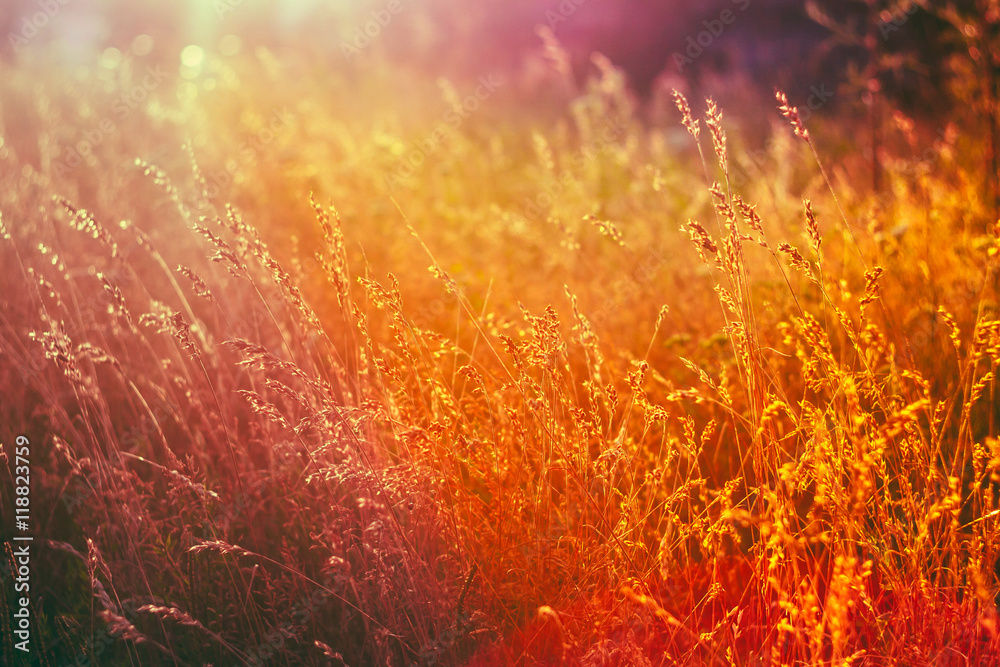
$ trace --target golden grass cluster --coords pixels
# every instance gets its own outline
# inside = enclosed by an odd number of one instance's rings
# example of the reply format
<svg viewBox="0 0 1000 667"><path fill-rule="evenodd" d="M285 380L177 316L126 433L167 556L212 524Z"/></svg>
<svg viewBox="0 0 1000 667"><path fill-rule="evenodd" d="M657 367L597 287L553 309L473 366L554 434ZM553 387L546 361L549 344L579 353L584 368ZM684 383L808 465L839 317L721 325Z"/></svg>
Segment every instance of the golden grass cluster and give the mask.
<svg viewBox="0 0 1000 667"><path fill-rule="evenodd" d="M402 178L386 183L462 94L461 83L440 82L440 98L404 74L375 70L360 85L260 51L253 57L208 57L213 86L166 83L67 172L58 151L81 142L142 68L127 61L66 77L33 63L0 73L0 259L4 457L17 432L34 441L35 578L42 590L33 632L43 664L592 665L981 665L1000 659L996 610L1000 471L995 370L1000 360L996 222L984 192L973 135L937 141L933 163L905 160L903 140L888 193L876 199L850 186L864 166L852 146L836 154L836 125L809 132L783 93L758 109L772 119L772 154L754 162L719 107L675 96L679 113L669 128L643 122L613 66L560 109L530 107L511 81ZM1 650L11 656L10 590L4 589ZM278 107L293 121L263 133Z"/></svg>

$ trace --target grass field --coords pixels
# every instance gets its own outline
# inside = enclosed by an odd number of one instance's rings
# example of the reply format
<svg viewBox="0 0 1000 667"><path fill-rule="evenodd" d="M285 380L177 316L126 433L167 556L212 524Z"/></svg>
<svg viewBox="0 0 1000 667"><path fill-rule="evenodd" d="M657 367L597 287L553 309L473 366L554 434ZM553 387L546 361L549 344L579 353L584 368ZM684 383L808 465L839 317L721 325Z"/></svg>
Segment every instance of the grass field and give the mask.
<svg viewBox="0 0 1000 667"><path fill-rule="evenodd" d="M929 122L886 113L882 192L873 193L861 122L835 103L801 120L803 100L756 96L735 112L765 132L747 130L711 101L661 95L656 119L611 62L597 57L583 87L568 79L556 40L548 36L554 66L532 84L487 73L454 82L376 60L347 74L262 48L186 49L168 66L127 50L106 50L95 63L68 69L29 56L0 71L0 354L4 595L0 595L0 663L59 665L984 665L1000 663L996 565L1000 543L1000 448L995 371L1000 360L997 257L1000 235L978 115L971 109ZM25 544L30 544L30 597L14 588Z"/></svg>

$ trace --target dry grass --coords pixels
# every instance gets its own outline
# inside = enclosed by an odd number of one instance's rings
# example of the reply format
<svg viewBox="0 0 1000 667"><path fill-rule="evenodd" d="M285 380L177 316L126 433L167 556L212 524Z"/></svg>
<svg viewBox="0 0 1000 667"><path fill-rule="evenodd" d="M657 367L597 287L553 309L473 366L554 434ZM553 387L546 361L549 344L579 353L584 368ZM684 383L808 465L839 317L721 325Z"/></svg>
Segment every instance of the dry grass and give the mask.
<svg viewBox="0 0 1000 667"><path fill-rule="evenodd" d="M433 129L462 86L445 85L440 105L377 70L347 108L348 82L316 78L305 64L259 56L263 62L209 57L218 87L179 101L168 83L94 148L91 163L61 171L53 147L74 143L111 108L114 92L131 83L129 63L70 80L31 64L1 73L2 365L4 449L22 431L35 445L36 641L47 663L186 664L980 665L1000 659L996 610L1000 463L994 373L1000 357L996 286L997 229L983 200L972 136L939 146L937 162L892 173L892 196L872 201L847 184L861 163L849 154L829 159L785 96L773 110L775 150L764 173L734 186L748 165L721 110L709 100L704 119L677 95L691 150L669 150L669 129L644 126L613 66L550 123L551 109L513 123L517 94L501 91L389 191L384 177ZM292 122L247 154L236 148L266 126L273 107L261 101L287 100ZM229 157L238 176L231 185L214 179ZM403 117L386 100L390 90L413 105ZM539 216L525 212L547 190Z"/></svg>

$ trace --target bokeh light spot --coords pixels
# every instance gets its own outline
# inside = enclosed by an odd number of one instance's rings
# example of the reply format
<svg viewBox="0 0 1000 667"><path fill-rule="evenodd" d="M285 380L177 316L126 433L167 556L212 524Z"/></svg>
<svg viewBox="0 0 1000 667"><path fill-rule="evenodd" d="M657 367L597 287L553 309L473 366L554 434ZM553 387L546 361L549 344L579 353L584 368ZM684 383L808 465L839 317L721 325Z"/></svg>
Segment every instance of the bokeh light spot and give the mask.
<svg viewBox="0 0 1000 667"><path fill-rule="evenodd" d="M109 70L117 68L122 63L122 54L120 50L113 47L109 47L103 52L99 62L101 67Z"/></svg>
<svg viewBox="0 0 1000 667"><path fill-rule="evenodd" d="M141 56L145 56L151 53L155 44L153 38L147 34L140 34L134 38L131 44L131 50L134 55Z"/></svg>
<svg viewBox="0 0 1000 667"><path fill-rule="evenodd" d="M187 45L182 51L180 56L182 65L189 68L200 68L204 59L204 51L200 46L194 45Z"/></svg>

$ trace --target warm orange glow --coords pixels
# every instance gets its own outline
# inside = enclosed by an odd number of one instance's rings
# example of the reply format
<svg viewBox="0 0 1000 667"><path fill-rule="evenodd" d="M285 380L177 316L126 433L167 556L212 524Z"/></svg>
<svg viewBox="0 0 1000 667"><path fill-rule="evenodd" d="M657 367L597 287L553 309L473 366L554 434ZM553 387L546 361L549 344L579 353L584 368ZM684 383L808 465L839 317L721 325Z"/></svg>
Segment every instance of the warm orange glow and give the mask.
<svg viewBox="0 0 1000 667"><path fill-rule="evenodd" d="M461 3L443 0L127 3L114 0L14 0L0 12L7 39L0 75L0 429L2 548L0 663L72 665L984 665L1000 663L997 620L1000 454L995 375L1000 359L997 32L996 3L949 5L720 0L702 4L573 0Z"/></svg>

